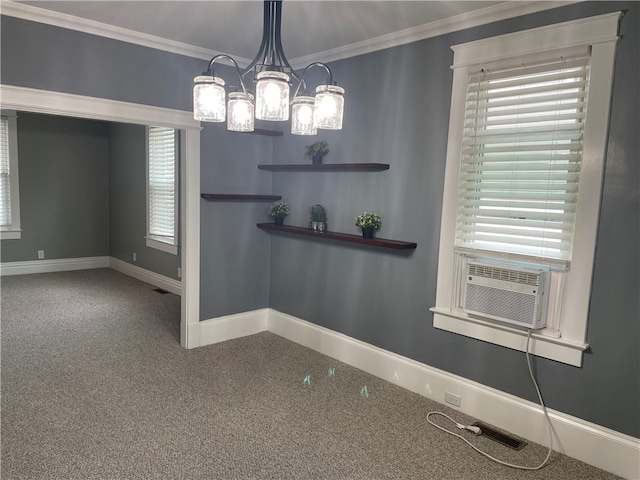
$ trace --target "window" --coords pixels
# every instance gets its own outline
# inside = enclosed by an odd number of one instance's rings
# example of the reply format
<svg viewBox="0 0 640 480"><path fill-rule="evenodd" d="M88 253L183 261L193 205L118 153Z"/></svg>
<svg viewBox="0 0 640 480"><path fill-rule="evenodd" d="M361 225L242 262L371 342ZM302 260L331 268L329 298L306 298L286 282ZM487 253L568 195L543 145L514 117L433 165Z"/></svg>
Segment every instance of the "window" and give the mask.
<svg viewBox="0 0 640 480"><path fill-rule="evenodd" d="M482 70L469 76L465 111L458 196L456 236L456 251L476 251L503 252L524 260L540 261L545 264L570 262L573 238L585 119L587 112L589 56L573 59L564 54L560 60L493 72Z"/></svg>
<svg viewBox="0 0 640 480"><path fill-rule="evenodd" d="M441 232L436 304L434 308L434 327L520 350L524 349L525 329L476 314L470 315L463 309L467 262L472 261L499 263L518 268L536 268L549 271L548 303L546 309L547 327L534 333L532 349L535 354L579 366L586 347L586 327L607 135L609 107L619 12L454 46L454 73Z"/></svg>
<svg viewBox="0 0 640 480"><path fill-rule="evenodd" d="M21 239L19 192L17 130L16 112L4 110L0 116L0 231L2 239Z"/></svg>
<svg viewBox="0 0 640 480"><path fill-rule="evenodd" d="M147 246L165 251L177 255L177 174L177 141L178 135L175 129L169 128L152 126L147 129L148 144L147 179Z"/></svg>

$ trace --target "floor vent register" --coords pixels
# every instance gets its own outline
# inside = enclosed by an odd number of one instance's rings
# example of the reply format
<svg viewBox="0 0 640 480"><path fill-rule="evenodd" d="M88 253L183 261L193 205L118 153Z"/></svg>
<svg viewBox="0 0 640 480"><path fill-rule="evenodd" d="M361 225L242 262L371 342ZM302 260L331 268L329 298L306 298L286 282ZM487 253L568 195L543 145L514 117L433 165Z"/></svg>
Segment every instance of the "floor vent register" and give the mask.
<svg viewBox="0 0 640 480"><path fill-rule="evenodd" d="M502 433L496 430L492 427L488 425L481 422L476 422L471 424L480 428L483 435L501 444L514 450L518 451L524 448L527 444L527 442L521 441L515 438Z"/></svg>

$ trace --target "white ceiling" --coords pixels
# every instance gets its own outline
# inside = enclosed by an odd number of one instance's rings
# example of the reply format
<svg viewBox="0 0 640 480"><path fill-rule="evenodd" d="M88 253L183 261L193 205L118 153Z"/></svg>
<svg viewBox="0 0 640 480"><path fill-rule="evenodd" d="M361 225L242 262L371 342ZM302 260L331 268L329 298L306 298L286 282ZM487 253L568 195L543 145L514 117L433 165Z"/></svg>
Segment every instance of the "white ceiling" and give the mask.
<svg viewBox="0 0 640 480"><path fill-rule="evenodd" d="M257 52L262 33L263 2L258 1L23 1L19 3L54 11L225 53L251 60ZM491 1L317 1L286 0L283 4L282 37L284 50L289 60L366 41L396 32L457 17L481 10L500 8L514 2Z"/></svg>
<svg viewBox="0 0 640 480"><path fill-rule="evenodd" d="M353 1L331 0L284 0L282 11L282 41L285 54L295 68L317 60L330 61L485 23L556 7L577 0L551 0L543 1L505 0L443 1L417 0L363 0ZM157 1L153 0L67 1L22 1L0 0L4 13L19 16L26 15L19 8L28 10L26 18L45 22L82 30L86 22L77 23L78 18L89 20L100 34L104 34L103 24L168 40L178 45L176 52L209 58L211 53L226 53L236 57L240 64L248 62L256 55L262 34L263 2L254 0L218 1ZM189 48L182 50L181 43Z"/></svg>

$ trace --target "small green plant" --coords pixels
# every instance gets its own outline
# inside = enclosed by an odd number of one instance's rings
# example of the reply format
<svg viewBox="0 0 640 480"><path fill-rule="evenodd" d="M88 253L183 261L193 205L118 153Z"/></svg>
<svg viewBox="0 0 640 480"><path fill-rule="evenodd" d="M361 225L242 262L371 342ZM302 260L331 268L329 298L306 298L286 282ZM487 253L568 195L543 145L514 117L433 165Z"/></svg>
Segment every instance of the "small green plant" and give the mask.
<svg viewBox="0 0 640 480"><path fill-rule="evenodd" d="M361 228L372 228L377 230L381 228L381 217L374 213L370 213L364 212L356 217L355 225Z"/></svg>
<svg viewBox="0 0 640 480"><path fill-rule="evenodd" d="M325 141L319 141L306 146L306 151L305 156L313 159L315 157L321 157L329 153L328 143Z"/></svg>
<svg viewBox="0 0 640 480"><path fill-rule="evenodd" d="M269 213L268 211L269 216L276 218L284 218L289 215L290 211L288 205L282 201L278 201L274 203L269 207Z"/></svg>
<svg viewBox="0 0 640 480"><path fill-rule="evenodd" d="M321 204L317 204L309 207L310 220L313 222L327 222L327 217L326 210Z"/></svg>

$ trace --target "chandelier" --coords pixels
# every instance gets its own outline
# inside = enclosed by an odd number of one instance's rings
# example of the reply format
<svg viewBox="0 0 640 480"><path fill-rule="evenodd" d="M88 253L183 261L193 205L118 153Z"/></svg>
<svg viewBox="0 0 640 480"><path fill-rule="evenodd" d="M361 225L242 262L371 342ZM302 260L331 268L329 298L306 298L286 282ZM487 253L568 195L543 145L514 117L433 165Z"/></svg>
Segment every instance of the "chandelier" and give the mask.
<svg viewBox="0 0 640 480"><path fill-rule="evenodd" d="M284 54L281 39L282 0L265 0L264 5L264 18L262 39L258 53L249 66L242 70L230 55L220 54L213 57L209 62L207 70L194 79L193 99L194 105L194 118L199 121L212 122L227 122L227 129L231 131L250 132L254 130L254 119L273 121L286 121L290 119L289 108L291 106L291 133L299 135L315 135L318 129L340 130L342 126L344 105L344 89L335 83L331 71L327 65L321 62L311 63L299 74L291 67ZM241 86L225 90L225 81L216 75L213 66L215 62L225 59L233 64ZM305 75L313 67L323 68L328 74L326 83L316 87L314 96L310 96L306 91ZM250 72L255 86L255 93L246 87L245 78ZM297 84L291 101L289 93L296 80Z"/></svg>

